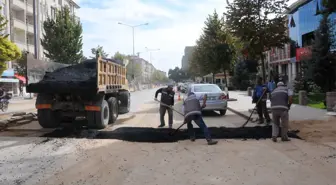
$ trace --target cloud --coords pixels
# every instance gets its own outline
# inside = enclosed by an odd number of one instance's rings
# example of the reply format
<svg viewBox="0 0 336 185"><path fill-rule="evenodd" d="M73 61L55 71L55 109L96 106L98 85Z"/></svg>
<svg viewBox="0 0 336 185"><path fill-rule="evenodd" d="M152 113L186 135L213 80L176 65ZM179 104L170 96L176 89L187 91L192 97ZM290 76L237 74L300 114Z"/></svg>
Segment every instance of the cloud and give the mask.
<svg viewBox="0 0 336 185"><path fill-rule="evenodd" d="M82 22L84 31L83 36L83 48L85 56L91 56L91 48L95 47L99 45L103 46L105 51L112 55L118 51L125 54L132 54L132 28L117 24L119 22L131 25L136 25L148 22L149 26L142 26L135 28L135 53L140 52L140 56L148 61L150 60L149 53L145 53L145 47L152 49L161 49L152 53L151 61L157 69L166 71L177 66L181 67L181 60L184 53L185 46L193 46L201 34L204 23L208 14L212 14L215 9L220 15L224 12L226 5L226 1L220 0L147 0L99 0L99 4L97 0L75 0L81 7L77 12Z"/></svg>
<svg viewBox="0 0 336 185"><path fill-rule="evenodd" d="M207 15L212 13L216 7L218 13L222 13L226 5L222 0L210 0L206 1L198 0L164 0L160 1L122 0L102 0L98 3L92 0L81 0L76 2L82 7L77 12L83 24L83 41L84 45L83 48L85 56L91 56L91 48L101 45L106 51L112 55L118 51L125 54L132 54L132 28L116 24L120 22L131 25L135 25L148 22L149 26L142 26L135 28L135 52L143 52L139 55L148 60L150 55L145 52L145 47L152 49L161 49L151 53L151 60L154 66L161 70L167 71L171 68L181 65L181 59L184 53L184 47L194 45L200 34Z"/></svg>

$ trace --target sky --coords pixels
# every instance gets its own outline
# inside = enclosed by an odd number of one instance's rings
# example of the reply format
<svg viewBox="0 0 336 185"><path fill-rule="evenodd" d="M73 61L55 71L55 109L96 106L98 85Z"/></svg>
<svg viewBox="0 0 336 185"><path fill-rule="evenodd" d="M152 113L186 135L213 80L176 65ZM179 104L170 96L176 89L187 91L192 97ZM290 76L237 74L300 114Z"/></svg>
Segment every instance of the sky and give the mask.
<svg viewBox="0 0 336 185"><path fill-rule="evenodd" d="M118 24L118 22L129 25L138 25L148 23L148 25L141 26L134 28L135 42L135 53L140 52L140 57L150 61L156 68L167 72L170 68L181 67L181 60L184 53L185 46L194 46L202 31L206 17L216 9L217 13L221 15L225 10L226 4L226 0L98 0L74 0L81 8L77 10L77 14L80 18L83 26L83 52L86 57L92 56L91 49L99 45L104 47L104 51L112 55L118 51L123 54L133 54L132 28L130 27ZM150 50L157 50L150 52L146 52L146 47ZM296 0L290 0L291 3Z"/></svg>

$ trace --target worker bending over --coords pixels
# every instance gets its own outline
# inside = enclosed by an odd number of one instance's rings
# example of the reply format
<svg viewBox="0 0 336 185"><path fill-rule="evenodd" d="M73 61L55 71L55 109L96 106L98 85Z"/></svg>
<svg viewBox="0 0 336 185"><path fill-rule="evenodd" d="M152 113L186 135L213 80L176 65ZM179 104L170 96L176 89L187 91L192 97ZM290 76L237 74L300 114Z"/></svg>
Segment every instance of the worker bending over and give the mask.
<svg viewBox="0 0 336 185"><path fill-rule="evenodd" d="M161 102L169 106L173 106L174 104L174 97L175 93L173 90L173 85L168 85L168 87L166 88L161 88L156 91L155 96L155 100L158 101L157 97L160 92L161 94L161 98L160 102ZM173 120L173 113L172 109L166 106L162 105L161 104L159 109L160 117L160 123L159 127L163 127L165 126L165 122L164 118L166 111L168 112L169 122L169 128L172 128Z"/></svg>
<svg viewBox="0 0 336 185"><path fill-rule="evenodd" d="M213 145L219 143L216 141L212 140L208 129L202 117L202 108L206 108L206 102L207 96L205 95L204 97L202 106L201 106L199 101L194 93L192 93L192 92L188 94L188 96L184 102L182 107L184 114L184 122L187 123L188 131L191 141L195 141L196 138L195 133L193 129L192 121L193 121L203 130L205 138L206 138L208 145Z"/></svg>
<svg viewBox="0 0 336 185"><path fill-rule="evenodd" d="M252 99L252 103L256 103L257 112L259 117L259 124L263 124L264 122L264 118L265 117L267 125L268 124L272 123L271 122L270 116L269 116L267 108L267 94L269 91L266 85L262 84L262 79L260 76L257 81L257 84L254 90L253 96ZM259 102L257 101L260 100ZM264 115L264 117L262 116Z"/></svg>
<svg viewBox="0 0 336 185"><path fill-rule="evenodd" d="M292 98L293 94L292 90L286 87L283 82L279 82L278 81L277 86L271 94L271 106L273 119L272 132L272 140L273 142L277 142L277 138L279 134L279 127L281 127L281 140L284 141L290 141L287 134L288 134L289 116L288 112L292 103Z"/></svg>

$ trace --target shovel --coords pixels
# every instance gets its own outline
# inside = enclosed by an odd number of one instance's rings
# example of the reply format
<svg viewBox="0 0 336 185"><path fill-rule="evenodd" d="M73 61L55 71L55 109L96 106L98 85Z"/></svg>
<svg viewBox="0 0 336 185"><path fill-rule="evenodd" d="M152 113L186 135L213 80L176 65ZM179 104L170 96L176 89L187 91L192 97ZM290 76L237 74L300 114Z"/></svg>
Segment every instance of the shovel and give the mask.
<svg viewBox="0 0 336 185"><path fill-rule="evenodd" d="M180 112L174 109L173 107L163 103L161 101L155 100L156 101L160 103L162 105L171 109L179 114L184 117L184 116L185 115ZM169 133L169 136L171 136L175 135L180 128L187 123L185 122L183 122L179 127L172 132Z"/></svg>

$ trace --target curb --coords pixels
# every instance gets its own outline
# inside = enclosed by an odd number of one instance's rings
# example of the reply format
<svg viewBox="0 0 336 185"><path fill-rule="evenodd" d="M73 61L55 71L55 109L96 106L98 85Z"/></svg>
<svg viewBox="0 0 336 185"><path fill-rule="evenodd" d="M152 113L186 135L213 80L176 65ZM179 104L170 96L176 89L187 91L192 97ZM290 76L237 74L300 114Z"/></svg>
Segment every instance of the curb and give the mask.
<svg viewBox="0 0 336 185"><path fill-rule="evenodd" d="M18 126L26 124L31 122L37 120L37 115L34 113L29 113L22 112L14 114L13 115L11 118L3 120L0 121L0 131L6 130L9 127Z"/></svg>

